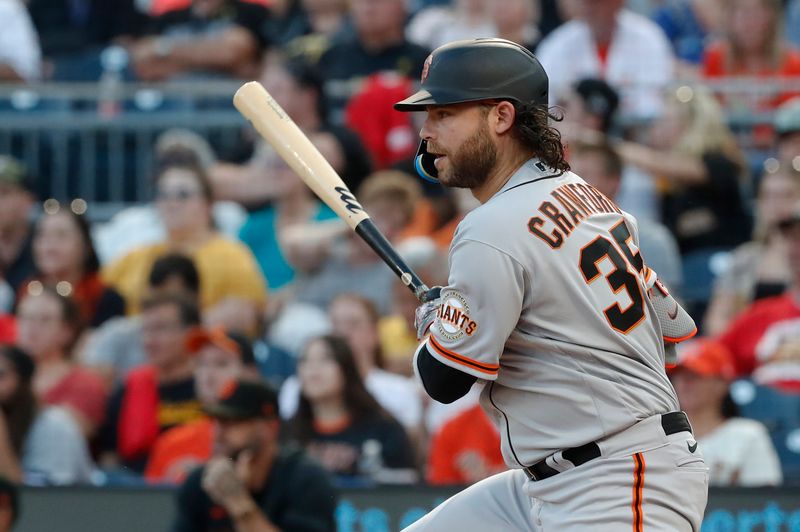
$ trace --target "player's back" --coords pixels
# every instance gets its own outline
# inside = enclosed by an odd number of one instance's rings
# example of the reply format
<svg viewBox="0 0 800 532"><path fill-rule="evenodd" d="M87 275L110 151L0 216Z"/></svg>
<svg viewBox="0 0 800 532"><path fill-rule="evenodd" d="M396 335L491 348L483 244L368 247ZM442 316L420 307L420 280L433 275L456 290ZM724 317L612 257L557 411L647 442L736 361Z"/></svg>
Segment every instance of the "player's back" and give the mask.
<svg viewBox="0 0 800 532"><path fill-rule="evenodd" d="M509 271L496 274L517 276L517 284L523 287L518 318L504 345L496 381L485 388L483 404L501 426L505 424L504 453L508 462L518 461L529 464L557 450L596 440L649 416L678 409L677 400L663 369L664 357L660 328L646 292L645 277L647 270L637 247L635 221L582 179L568 172L558 176L534 160L523 166L500 192L464 219L454 239L453 250L469 241L474 248L484 245L509 258ZM503 309L498 309L496 320L508 321Z"/></svg>

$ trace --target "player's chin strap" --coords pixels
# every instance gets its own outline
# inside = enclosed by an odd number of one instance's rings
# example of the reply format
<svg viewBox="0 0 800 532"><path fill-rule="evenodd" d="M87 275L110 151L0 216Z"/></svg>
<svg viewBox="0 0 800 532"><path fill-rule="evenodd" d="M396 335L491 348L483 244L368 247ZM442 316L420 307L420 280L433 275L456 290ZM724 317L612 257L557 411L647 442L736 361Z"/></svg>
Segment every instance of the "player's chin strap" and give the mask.
<svg viewBox="0 0 800 532"><path fill-rule="evenodd" d="M423 139L420 143L417 153L414 160L415 169L422 178L433 183L438 183L438 172L434 163L435 157L427 152L427 141Z"/></svg>

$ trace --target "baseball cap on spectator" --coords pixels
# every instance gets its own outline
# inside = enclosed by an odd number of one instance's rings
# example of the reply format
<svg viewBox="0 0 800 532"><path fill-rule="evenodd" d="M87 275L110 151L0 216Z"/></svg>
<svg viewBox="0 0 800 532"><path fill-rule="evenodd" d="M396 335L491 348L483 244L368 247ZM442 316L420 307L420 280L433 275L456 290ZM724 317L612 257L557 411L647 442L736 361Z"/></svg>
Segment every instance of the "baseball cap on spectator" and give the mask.
<svg viewBox="0 0 800 532"><path fill-rule="evenodd" d="M775 116L775 130L779 136L800 132L800 97L796 97L781 105L777 110Z"/></svg>
<svg viewBox="0 0 800 532"><path fill-rule="evenodd" d="M250 343L245 336L237 332L231 331L227 331L222 328L214 328L210 329L198 327L189 332L186 342L186 346L190 353L197 353L204 347L210 344L233 356L239 357L241 361L244 365L255 365L256 363L254 352Z"/></svg>
<svg viewBox="0 0 800 532"><path fill-rule="evenodd" d="M31 193L35 192L35 188L33 180L25 165L13 157L5 155L0 155L0 183L8 184L17 186Z"/></svg>
<svg viewBox="0 0 800 532"><path fill-rule="evenodd" d="M217 401L213 404L205 407L205 412L213 418L229 420L247 420L260 418L269 419L278 417L278 396L276 391L270 386L263 382L241 379L230 381L224 385Z"/></svg>
<svg viewBox="0 0 800 532"><path fill-rule="evenodd" d="M683 344L679 349L677 365L667 371L671 374L681 370L686 370L703 377L719 377L729 380L736 379L736 371L731 353L726 346L714 340L705 338L699 338Z"/></svg>
<svg viewBox="0 0 800 532"><path fill-rule="evenodd" d="M619 96L616 90L604 80L592 78L586 78L577 82L574 86L574 91L581 97L587 112L596 115L602 119L603 129L605 132L610 127L615 113L619 105Z"/></svg>

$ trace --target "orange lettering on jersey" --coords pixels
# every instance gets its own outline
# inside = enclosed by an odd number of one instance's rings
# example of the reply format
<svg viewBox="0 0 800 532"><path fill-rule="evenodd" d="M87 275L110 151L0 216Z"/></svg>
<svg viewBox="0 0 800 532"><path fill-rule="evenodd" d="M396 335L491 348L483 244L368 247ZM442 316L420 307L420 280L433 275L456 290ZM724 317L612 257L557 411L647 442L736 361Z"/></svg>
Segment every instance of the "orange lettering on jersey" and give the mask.
<svg viewBox="0 0 800 532"><path fill-rule="evenodd" d="M555 229L548 235L540 229L545 223L544 219L537 217L533 217L529 219L528 228L530 232L548 244L552 249L558 249L563 243L564 238L560 232L556 229Z"/></svg>
<svg viewBox="0 0 800 532"><path fill-rule="evenodd" d="M585 217L590 216L593 212L581 199L575 192L570 189L568 185L563 185L557 189L574 204L580 209Z"/></svg>
<svg viewBox="0 0 800 532"><path fill-rule="evenodd" d="M559 190L560 189L556 189L551 192L551 194L564 208L570 216L574 225L578 225L585 216L579 211L577 207L570 202Z"/></svg>
<svg viewBox="0 0 800 532"><path fill-rule="evenodd" d="M594 187L590 185L587 185L588 192L595 197L602 207L604 212L621 214L621 211L617 205L611 200Z"/></svg>
<svg viewBox="0 0 800 532"><path fill-rule="evenodd" d="M476 328L477 328L477 323L473 321L470 321L466 328L464 329L467 335L470 336L474 333Z"/></svg>
<svg viewBox="0 0 800 532"><path fill-rule="evenodd" d="M574 183L571 183L566 185L569 191L577 197L583 204L587 211L588 215L595 214L597 213L597 208Z"/></svg>
<svg viewBox="0 0 800 532"><path fill-rule="evenodd" d="M561 213L555 205L548 201L544 201L539 207L539 210L554 222L559 229L568 237L574 227L570 221Z"/></svg>
<svg viewBox="0 0 800 532"><path fill-rule="evenodd" d="M592 192L589 186L585 184L579 183L575 185L582 191L584 195L593 206L596 212L606 212L602 203L598 199Z"/></svg>

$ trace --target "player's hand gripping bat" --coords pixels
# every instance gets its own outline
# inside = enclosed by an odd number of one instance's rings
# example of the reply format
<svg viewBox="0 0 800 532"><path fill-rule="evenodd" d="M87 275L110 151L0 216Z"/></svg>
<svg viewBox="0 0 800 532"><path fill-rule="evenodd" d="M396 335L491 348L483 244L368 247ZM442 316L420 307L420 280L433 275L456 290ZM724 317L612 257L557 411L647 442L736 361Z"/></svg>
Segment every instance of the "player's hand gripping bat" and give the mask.
<svg viewBox="0 0 800 532"><path fill-rule="evenodd" d="M374 223L336 172L306 136L259 82L251 81L239 88L233 98L235 108L249 120L260 134L320 199L333 209L336 214L368 244L421 302L437 297L409 267Z"/></svg>

